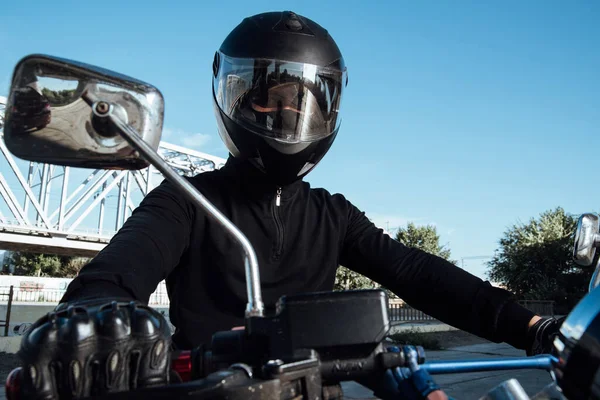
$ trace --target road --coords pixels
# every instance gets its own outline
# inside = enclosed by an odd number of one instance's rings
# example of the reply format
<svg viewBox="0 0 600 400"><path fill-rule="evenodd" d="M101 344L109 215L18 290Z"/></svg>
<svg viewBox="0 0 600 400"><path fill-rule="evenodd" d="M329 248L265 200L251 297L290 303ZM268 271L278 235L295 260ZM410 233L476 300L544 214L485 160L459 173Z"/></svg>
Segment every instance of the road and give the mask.
<svg viewBox="0 0 600 400"><path fill-rule="evenodd" d="M512 371L490 372L432 376L435 380L444 390L450 396L458 400L475 400L479 399L495 386L511 378L517 378L529 396L532 396L552 381L549 373L542 371L535 371L523 370L521 371ZM428 360L477 359L482 358L494 358L523 356L524 352L505 344L482 344L458 347L442 351L426 351ZM346 399L374 399L372 392L366 388L350 381L342 385Z"/></svg>

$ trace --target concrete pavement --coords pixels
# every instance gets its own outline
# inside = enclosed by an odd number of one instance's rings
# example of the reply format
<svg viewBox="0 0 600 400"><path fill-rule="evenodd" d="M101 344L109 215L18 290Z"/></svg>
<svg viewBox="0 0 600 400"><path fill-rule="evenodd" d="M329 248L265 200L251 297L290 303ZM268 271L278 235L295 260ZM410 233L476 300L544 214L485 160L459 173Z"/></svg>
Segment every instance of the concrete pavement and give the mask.
<svg viewBox="0 0 600 400"><path fill-rule="evenodd" d="M518 370L516 371L505 371L444 375L433 375L435 380L449 396L459 400L475 400L480 398L497 385L511 378L517 378L529 396L532 396L552 381L549 373L537 370ZM524 352L505 344L486 343L481 344L457 347L448 350L438 351L426 351L427 360L447 360L513 357L524 356ZM354 382L349 382L342 385L346 399L374 399L372 391Z"/></svg>
<svg viewBox="0 0 600 400"><path fill-rule="evenodd" d="M390 330L389 335L392 335L399 332L415 330L423 333L428 332L439 332L454 331L459 329L439 321L425 321L421 322L401 321L394 321Z"/></svg>

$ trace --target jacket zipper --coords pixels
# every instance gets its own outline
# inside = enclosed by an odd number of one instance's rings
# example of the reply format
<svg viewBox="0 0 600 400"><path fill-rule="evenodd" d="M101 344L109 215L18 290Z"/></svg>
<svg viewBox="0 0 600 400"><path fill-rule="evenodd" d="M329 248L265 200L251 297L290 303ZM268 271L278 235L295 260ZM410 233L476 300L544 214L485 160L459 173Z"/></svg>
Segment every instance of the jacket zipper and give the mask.
<svg viewBox="0 0 600 400"><path fill-rule="evenodd" d="M276 190L275 204L273 208L273 213L277 231L276 252L274 257L276 260L280 258L283 248L283 244L284 234L282 221L281 221L279 208L281 204L281 200L282 188L280 187Z"/></svg>

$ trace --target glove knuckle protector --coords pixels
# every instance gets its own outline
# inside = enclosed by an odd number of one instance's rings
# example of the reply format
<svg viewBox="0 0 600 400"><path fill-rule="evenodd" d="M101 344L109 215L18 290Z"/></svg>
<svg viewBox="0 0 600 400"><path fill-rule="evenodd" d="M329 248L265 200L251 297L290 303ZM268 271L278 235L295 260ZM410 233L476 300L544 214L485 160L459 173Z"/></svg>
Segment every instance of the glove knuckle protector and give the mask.
<svg viewBox="0 0 600 400"><path fill-rule="evenodd" d="M22 394L27 398L77 398L169 383L170 358L169 354L171 330L168 323L160 313L140 303L131 301L89 302L61 307L35 322L23 338L19 352L23 369Z"/></svg>

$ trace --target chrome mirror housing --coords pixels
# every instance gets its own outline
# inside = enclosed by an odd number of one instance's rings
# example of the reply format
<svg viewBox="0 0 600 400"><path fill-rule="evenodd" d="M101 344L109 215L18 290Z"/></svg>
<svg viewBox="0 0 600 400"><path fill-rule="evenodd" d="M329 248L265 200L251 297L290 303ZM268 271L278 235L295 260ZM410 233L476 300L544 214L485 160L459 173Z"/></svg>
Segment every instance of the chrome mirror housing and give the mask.
<svg viewBox="0 0 600 400"><path fill-rule="evenodd" d="M593 264L594 258L596 251L596 247L600 246L599 221L598 215L593 213L586 213L581 215L578 221L575 234L575 240L573 252L573 258L576 263L581 266L589 266Z"/></svg>
<svg viewBox="0 0 600 400"><path fill-rule="evenodd" d="M114 129L108 127L105 120L98 118L92 107L96 99L101 99L112 106L123 122L136 131L141 138L155 150L159 147L162 130L164 110L163 96L154 86L112 71L78 62L45 55L31 55L22 59L15 68L7 103L4 125L4 140L9 150L19 158L31 161L86 168L117 169L142 169L150 164Z"/></svg>

